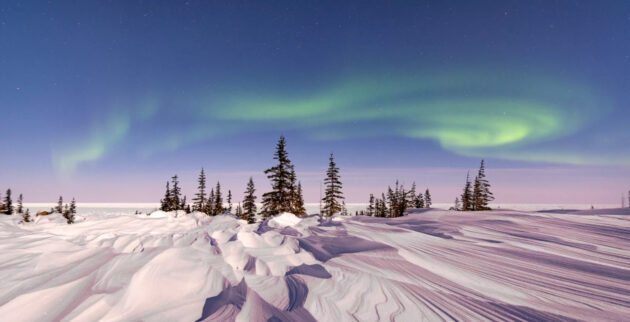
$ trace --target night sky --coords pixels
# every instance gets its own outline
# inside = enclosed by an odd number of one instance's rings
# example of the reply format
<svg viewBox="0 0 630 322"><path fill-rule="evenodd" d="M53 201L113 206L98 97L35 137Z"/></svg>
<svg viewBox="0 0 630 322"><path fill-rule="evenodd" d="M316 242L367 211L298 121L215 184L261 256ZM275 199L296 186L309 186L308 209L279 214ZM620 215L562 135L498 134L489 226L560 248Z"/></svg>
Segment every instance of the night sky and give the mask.
<svg viewBox="0 0 630 322"><path fill-rule="evenodd" d="M498 202L619 203L620 195L630 187L630 1L617 1L111 1L0 1L0 98L2 145L0 156L0 189L11 187L31 202L55 201L59 193L86 202L148 202L160 199L165 181L174 173L180 174L185 193L192 196L198 171L204 166L211 182L219 180L240 199L248 177L253 176L261 193L269 187L261 171L271 166L274 145L281 133L287 137L289 155L305 188L306 202L316 202L330 152L336 153L348 202L365 202L370 192L378 194L397 179L409 186L414 180L420 188L430 187L437 202L451 202L460 192L468 170L474 171L484 157Z"/></svg>

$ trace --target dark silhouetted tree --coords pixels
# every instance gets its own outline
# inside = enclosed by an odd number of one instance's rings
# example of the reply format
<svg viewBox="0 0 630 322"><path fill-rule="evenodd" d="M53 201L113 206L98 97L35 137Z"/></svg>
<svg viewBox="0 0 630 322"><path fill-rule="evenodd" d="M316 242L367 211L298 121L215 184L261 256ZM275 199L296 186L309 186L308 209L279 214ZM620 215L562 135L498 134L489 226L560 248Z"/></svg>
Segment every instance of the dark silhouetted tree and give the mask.
<svg viewBox="0 0 630 322"><path fill-rule="evenodd" d="M198 191L193 199L193 210L202 212L205 210L206 202L206 176L203 168L202 167L198 180Z"/></svg>
<svg viewBox="0 0 630 322"><path fill-rule="evenodd" d="M464 211L469 211L474 210L473 200L472 189L470 180L469 173L467 173L466 181L461 198L462 206L461 210Z"/></svg>
<svg viewBox="0 0 630 322"><path fill-rule="evenodd" d="M342 184L340 180L339 169L336 165L333 154L331 152L329 159L329 166L326 173L326 177L324 180L325 188L325 192L323 200L322 198L324 214L329 217L342 210L342 204L339 202L344 199L342 188Z"/></svg>
<svg viewBox="0 0 630 322"><path fill-rule="evenodd" d="M23 212L23 196L21 193L18 197L17 204L17 212L18 214L22 214Z"/></svg>
<svg viewBox="0 0 630 322"><path fill-rule="evenodd" d="M58 200L57 206L56 208L56 212L60 213L61 215L63 212L63 199L61 195Z"/></svg>
<svg viewBox="0 0 630 322"><path fill-rule="evenodd" d="M228 190L227 200L228 206L227 211L231 213L232 213L233 208L232 201L232 197L231 190Z"/></svg>
<svg viewBox="0 0 630 322"><path fill-rule="evenodd" d="M8 215L12 215L14 211L14 206L13 208L11 193L12 195L11 189L7 189L3 204L4 204L4 213Z"/></svg>
<svg viewBox="0 0 630 322"><path fill-rule="evenodd" d="M213 215L215 216L224 213L225 209L223 207L223 198L222 196L220 182L217 182L216 187L214 199L214 211Z"/></svg>
<svg viewBox="0 0 630 322"><path fill-rule="evenodd" d="M372 194L370 194L369 201L367 209L367 215L370 216L374 216L375 208L375 202L374 195Z"/></svg>
<svg viewBox="0 0 630 322"><path fill-rule="evenodd" d="M248 182L243 201L243 216L250 224L255 222L255 217L257 209L255 202L256 198L255 193L255 188L254 183L252 178L250 177Z"/></svg>
<svg viewBox="0 0 630 322"><path fill-rule="evenodd" d="M485 167L484 160L481 160L480 168L477 175L475 179L473 194L473 210L490 210L489 203L494 200L494 196L490 190L490 185L486 178L485 173Z"/></svg>
<svg viewBox="0 0 630 322"><path fill-rule="evenodd" d="M432 200L430 192L428 188L427 188L425 192L424 199L425 207L427 208L431 208L432 202Z"/></svg>
<svg viewBox="0 0 630 322"><path fill-rule="evenodd" d="M171 179L172 186L170 194L169 207L169 211L176 210L180 210L181 202L181 188L179 187L179 183L178 176L174 175Z"/></svg>
<svg viewBox="0 0 630 322"><path fill-rule="evenodd" d="M303 192L301 182L298 182L294 203L295 203L294 207L293 212L296 216L302 217L307 215L303 196Z"/></svg>
<svg viewBox="0 0 630 322"><path fill-rule="evenodd" d="M30 213L29 209L26 209L26 210L22 217L23 222L27 222L27 223L32 221L30 214Z"/></svg>
<svg viewBox="0 0 630 322"><path fill-rule="evenodd" d="M291 192L294 187L292 187L292 175L294 168L289 159L286 149L285 137L281 136L277 144L274 158L278 163L274 166L266 170L265 173L271 182L272 190L263 194L262 201L262 213L264 217L273 216L283 212L287 212L291 211Z"/></svg>

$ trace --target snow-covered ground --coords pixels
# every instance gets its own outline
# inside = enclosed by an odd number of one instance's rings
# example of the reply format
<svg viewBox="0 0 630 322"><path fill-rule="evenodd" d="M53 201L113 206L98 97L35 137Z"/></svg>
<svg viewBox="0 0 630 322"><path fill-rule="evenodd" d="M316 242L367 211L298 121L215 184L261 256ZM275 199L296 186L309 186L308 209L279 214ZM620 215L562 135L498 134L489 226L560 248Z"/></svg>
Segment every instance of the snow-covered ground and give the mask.
<svg viewBox="0 0 630 322"><path fill-rule="evenodd" d="M228 215L211 217L200 214L168 213L136 214L130 209L79 209L80 222L68 226L59 215L38 217L34 223L20 224L18 216L0 216L0 321L182 321L213 320L266 321L275 318L283 321L472 320L624 320L630 316L630 209L537 212L506 210L470 213L435 210L418 210L406 217L391 219L360 217L339 217L321 223L317 216L299 218L285 214L261 224L249 225Z"/></svg>

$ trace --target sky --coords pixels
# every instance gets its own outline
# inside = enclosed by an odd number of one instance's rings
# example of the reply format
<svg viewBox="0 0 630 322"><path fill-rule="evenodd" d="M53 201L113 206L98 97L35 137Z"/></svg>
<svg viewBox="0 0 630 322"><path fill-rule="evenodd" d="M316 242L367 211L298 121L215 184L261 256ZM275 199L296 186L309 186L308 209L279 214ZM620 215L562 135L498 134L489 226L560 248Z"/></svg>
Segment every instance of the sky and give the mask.
<svg viewBox="0 0 630 322"><path fill-rule="evenodd" d="M3 151L0 155L0 189L11 188L32 202L54 202L60 194L84 202L158 202L171 175L180 174L185 194L193 195L199 170L205 167L211 183L219 180L239 200L249 176L253 176L260 194L270 187L262 172L271 165L277 137L285 135L290 157L303 184L306 202L317 202L329 154L333 152L340 167L347 202L366 202L370 193L379 194L398 179L407 186L415 182L420 189L430 188L436 202L451 202L460 193L468 171L474 174L482 158L498 203L617 203L630 187L630 1L122 1L7 1L0 2L0 108Z"/></svg>

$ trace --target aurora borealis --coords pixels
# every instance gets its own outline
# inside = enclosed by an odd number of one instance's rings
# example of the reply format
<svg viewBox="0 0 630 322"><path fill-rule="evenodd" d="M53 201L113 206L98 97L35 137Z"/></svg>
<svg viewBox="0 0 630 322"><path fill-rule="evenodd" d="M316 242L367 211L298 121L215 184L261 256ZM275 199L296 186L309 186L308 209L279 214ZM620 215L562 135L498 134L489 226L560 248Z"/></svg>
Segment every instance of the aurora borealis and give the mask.
<svg viewBox="0 0 630 322"><path fill-rule="evenodd" d="M289 1L209 3L200 1L147 3L139 1L34 3L11 1L0 3L0 105L9 152L2 155L1 181L31 193L36 201L46 201L64 191L87 201L151 201L171 174L180 173L191 187L195 173L203 166L239 194L249 175L256 175L270 165L274 142L281 133L287 136L290 154L305 185L307 203L317 201L318 172L326 166L327 153L333 151L349 174L347 192L350 202L363 202L367 191L380 192L383 185L398 179L436 188L438 202L450 202L459 191L459 180L483 158L499 173L522 173L523 183L529 182L532 173L556 172L546 194L563 202L615 202L627 186L630 172L630 129L630 4L619 0L604 3L576 1L514 3L497 1L465 2L326 2L298 3ZM535 202L531 197L518 198L519 183L494 178L504 186L497 188L497 200L504 202ZM580 174L603 185L589 201L587 187L573 194L558 190L575 190L575 176ZM446 171L448 178L421 174L421 169ZM126 187L106 198L103 193L122 181ZM25 182L46 181L34 189Z"/></svg>

